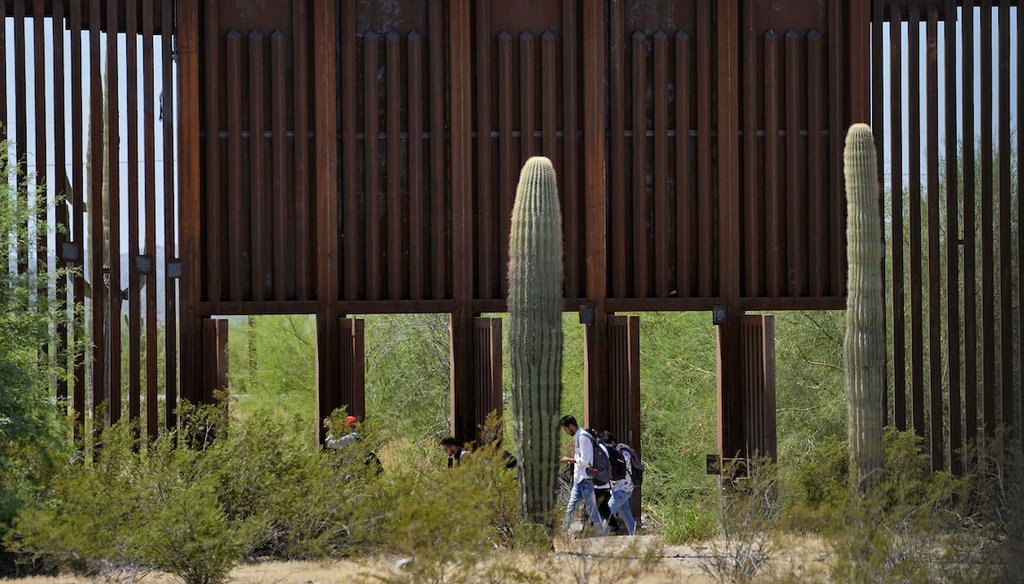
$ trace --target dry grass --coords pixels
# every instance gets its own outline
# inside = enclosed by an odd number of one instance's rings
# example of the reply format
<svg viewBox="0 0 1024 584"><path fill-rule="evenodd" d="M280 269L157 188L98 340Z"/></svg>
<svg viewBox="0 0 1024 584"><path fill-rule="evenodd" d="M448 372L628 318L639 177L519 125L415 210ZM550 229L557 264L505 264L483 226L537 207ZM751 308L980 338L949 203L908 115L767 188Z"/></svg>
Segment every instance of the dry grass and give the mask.
<svg viewBox="0 0 1024 584"><path fill-rule="evenodd" d="M661 584L684 582L697 584L715 582L702 570L701 565L712 552L713 546L709 542L677 546L662 546L657 536L558 539L553 552L539 556L515 556L500 558L537 574L539 582L574 584L613 582L617 584ZM391 575L400 575L401 571L393 571L398 558L373 558L358 561L286 562L269 562L239 565L231 573L231 582L250 584L346 584L362 581L389 581ZM814 539L792 540L779 548L768 573L797 580L807 579L819 580L828 573L827 553L821 542ZM101 584L123 584L133 580L122 578L92 579L70 576L36 577L1 581L22 584L78 584L86 581ZM141 584L170 584L178 581L165 574L149 574L135 581Z"/></svg>

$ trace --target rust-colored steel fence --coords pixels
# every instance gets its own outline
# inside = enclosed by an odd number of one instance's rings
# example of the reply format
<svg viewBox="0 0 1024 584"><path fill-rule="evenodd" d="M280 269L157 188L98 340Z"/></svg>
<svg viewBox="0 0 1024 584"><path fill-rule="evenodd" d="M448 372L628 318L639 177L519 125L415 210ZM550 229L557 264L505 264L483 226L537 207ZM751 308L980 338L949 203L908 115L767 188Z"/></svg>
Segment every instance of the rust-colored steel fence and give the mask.
<svg viewBox="0 0 1024 584"><path fill-rule="evenodd" d="M17 270L29 270L29 259L74 271L51 285L46 293L60 302L85 308L57 331L56 357L67 365L71 377L56 380L56 393L76 414L97 413L97 421L115 422L125 416L142 421L150 437L159 433L161 410L170 424L177 396L176 260L178 252L175 195L175 71L172 41L174 10L171 0L0 0L0 14L6 16L0 32L0 116L10 161L17 161L19 177L4 177L17 191L18 200L26 202L37 193L45 192L47 209L53 209L48 233L31 220L28 227L37 233L37 251L17 257ZM38 217L45 218L48 211L38 209Z"/></svg>
<svg viewBox="0 0 1024 584"><path fill-rule="evenodd" d="M494 398L497 347L476 317L504 310L507 220L521 163L532 154L549 155L557 165L564 217L566 310L579 310L586 325L587 423L605 427L636 412L610 412L633 373L615 312L721 308L722 394L722 452L744 451L755 423L744 418L741 316L747 311L843 308L845 301L845 213L840 156L848 123L872 119L885 176L889 320L892 341L889 420L927 436L936 468L963 469L963 445L1020 420L1021 319L1021 132L1014 135L1022 102L1021 13L1016 2L779 0L507 1L413 0L379 3L344 0L0 0L0 114L13 156L29 178L8 178L23 200L46 184L55 222L67 228L38 236L39 253L19 256L12 267L27 272L31 258L78 269L50 292L86 308L60 336L59 355L76 355L73 336L89 348L55 389L80 414L105 402L104 419L140 418L154 436L162 407L170 424L177 398L180 339L182 396L201 400L210 393L208 319L221 314L311 313L317 316L320 410L362 406L362 336L352 313L439 312L451 314L453 432L469 438Z"/></svg>
<svg viewBox="0 0 1024 584"><path fill-rule="evenodd" d="M963 472L966 446L995 435L998 426L1006 426L1024 448L1024 433L1019 431L1021 372L1024 361L1021 310L1024 300L1020 264L1024 243L1020 230L1024 217L1020 201L1024 139L1019 120L1024 104L1024 47L1020 39L1024 18L1019 2L989 1L876 2L873 7L873 119L885 194L886 234L890 242L886 289L891 328L891 424L900 429L910 428L926 438L934 468Z"/></svg>

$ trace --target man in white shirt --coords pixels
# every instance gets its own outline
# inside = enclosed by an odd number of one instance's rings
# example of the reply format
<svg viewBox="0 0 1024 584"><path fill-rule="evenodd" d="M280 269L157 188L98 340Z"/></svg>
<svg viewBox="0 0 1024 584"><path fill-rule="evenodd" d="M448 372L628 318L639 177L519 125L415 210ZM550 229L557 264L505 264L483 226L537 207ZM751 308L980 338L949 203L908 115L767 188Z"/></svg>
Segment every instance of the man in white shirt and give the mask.
<svg viewBox="0 0 1024 584"><path fill-rule="evenodd" d="M599 514L594 491L594 483L592 477L587 473L587 469L593 466L593 449L594 439L585 431L579 427L574 416L566 415L560 421L560 426L567 435L573 436L574 442L574 457L563 457L561 462L574 464L573 484L563 525L566 530L570 527L574 513L580 502L584 503L593 525L599 529L603 535L606 529Z"/></svg>

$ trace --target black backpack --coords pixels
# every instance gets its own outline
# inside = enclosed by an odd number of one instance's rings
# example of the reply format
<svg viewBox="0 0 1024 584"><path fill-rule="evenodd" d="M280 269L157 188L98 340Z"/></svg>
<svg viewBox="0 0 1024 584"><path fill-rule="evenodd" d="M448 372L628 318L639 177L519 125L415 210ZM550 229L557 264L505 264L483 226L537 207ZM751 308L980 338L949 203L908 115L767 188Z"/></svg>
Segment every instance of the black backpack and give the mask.
<svg viewBox="0 0 1024 584"><path fill-rule="evenodd" d="M632 482L635 486L641 485L643 481L644 466L640 459L639 455L628 444L620 443L615 447L621 456L624 451L629 453L631 462L630 466L632 467L630 471Z"/></svg>
<svg viewBox="0 0 1024 584"><path fill-rule="evenodd" d="M617 481L625 479L627 474L627 469L625 459L621 451L612 447L605 446L602 450L607 450L610 464L610 476L612 481Z"/></svg>
<svg viewBox="0 0 1024 584"><path fill-rule="evenodd" d="M592 434L586 431L586 436L590 439L592 445L593 457L592 466L586 469L586 474L594 480L594 482L600 484L607 483L611 478L610 464L608 452L603 448Z"/></svg>

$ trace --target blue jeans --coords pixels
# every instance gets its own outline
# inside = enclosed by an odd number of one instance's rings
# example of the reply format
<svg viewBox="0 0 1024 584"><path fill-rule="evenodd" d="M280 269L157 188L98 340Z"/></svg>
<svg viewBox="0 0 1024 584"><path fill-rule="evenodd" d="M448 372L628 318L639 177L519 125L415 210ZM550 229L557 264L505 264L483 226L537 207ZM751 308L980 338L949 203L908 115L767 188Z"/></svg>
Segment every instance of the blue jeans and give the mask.
<svg viewBox="0 0 1024 584"><path fill-rule="evenodd" d="M636 523L631 511L629 504L631 497L631 492L612 490L609 502L610 515L617 515L624 522L628 532L631 535L635 535Z"/></svg>
<svg viewBox="0 0 1024 584"><path fill-rule="evenodd" d="M581 500L590 516L593 525L603 529L603 524L598 509L595 497L593 481L588 479L574 484L570 494L566 515L563 524L563 529L568 529L571 524L573 516Z"/></svg>

